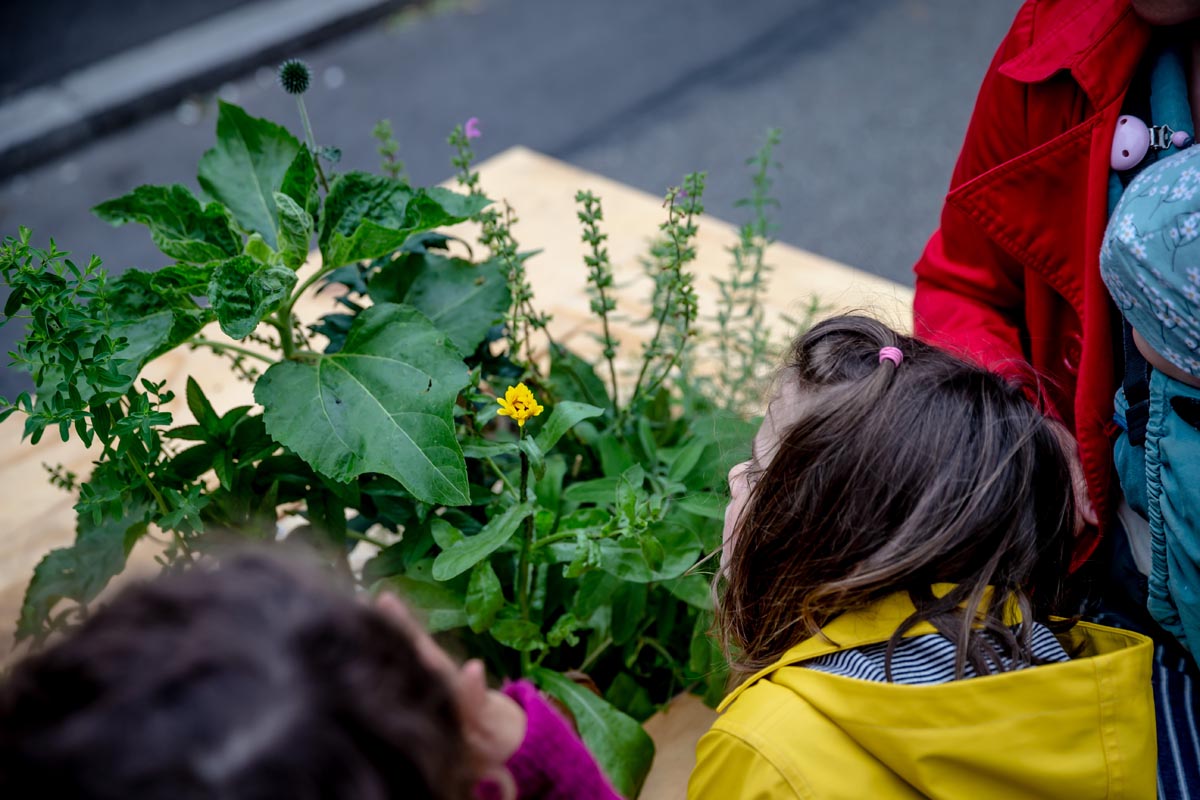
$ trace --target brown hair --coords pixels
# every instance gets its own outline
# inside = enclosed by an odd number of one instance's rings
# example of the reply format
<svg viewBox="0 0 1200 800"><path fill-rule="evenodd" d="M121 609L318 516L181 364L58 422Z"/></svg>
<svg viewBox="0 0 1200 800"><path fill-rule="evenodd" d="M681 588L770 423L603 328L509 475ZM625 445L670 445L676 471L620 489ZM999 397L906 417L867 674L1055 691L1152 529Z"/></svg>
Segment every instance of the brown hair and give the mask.
<svg viewBox="0 0 1200 800"><path fill-rule="evenodd" d="M779 379L796 382L802 402L798 419L779 422L780 442L773 460L757 473L730 551L717 620L736 672L747 673L771 665L790 647L815 635L833 618L897 592L907 592L917 610L892 636L887 661L905 632L925 620L958 646L957 675L961 678L968 663L980 674L1003 668L1002 654L1017 664L1033 663L1027 624L1014 630L1004 623L1004 605L1014 601L1025 619L1044 619L1058 597L1075 518L1068 461L1056 433L1018 387L991 373L862 316L843 316L820 323L797 340ZM904 357L899 367L878 357L883 346L900 347ZM957 584L947 595L935 597L931 585L943 582ZM973 625L963 608L981 609Z"/></svg>
<svg viewBox="0 0 1200 800"><path fill-rule="evenodd" d="M451 689L421 663L410 637L377 611L329 587L325 576L303 565L257 554L237 556L216 569L201 567L125 589L75 634L18 664L0 689L0 797L142 798L146 800L256 800L267 797L462 800L471 796L472 779Z"/></svg>

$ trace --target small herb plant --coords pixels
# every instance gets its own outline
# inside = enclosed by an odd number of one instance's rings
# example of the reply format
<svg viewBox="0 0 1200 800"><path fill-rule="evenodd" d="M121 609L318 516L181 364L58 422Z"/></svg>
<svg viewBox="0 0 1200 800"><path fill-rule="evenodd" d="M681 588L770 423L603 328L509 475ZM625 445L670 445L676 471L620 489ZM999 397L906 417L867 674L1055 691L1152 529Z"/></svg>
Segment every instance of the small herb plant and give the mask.
<svg viewBox="0 0 1200 800"><path fill-rule="evenodd" d="M723 660L710 640L711 581L696 565L719 547L726 471L745 451L754 427L739 415L756 397L773 354L761 313L773 131L755 161L754 220L743 229L709 343L731 370L693 380L690 353L701 323L690 271L704 188L703 173L666 192L666 218L649 260L655 291L643 356L623 385L611 321L616 309L600 199L585 191L577 196L591 306L599 322L602 361L593 366L552 339L513 234L514 211L483 196L470 147L480 128L474 118L450 135L460 191L409 185L389 123L376 128L384 175L336 171L337 149L317 146L302 97L309 76L303 63L287 62L280 83L298 98L305 140L232 104L220 104L215 146L199 160L200 199L184 186L142 186L93 210L111 224L142 223L171 264L155 271L128 270L111 280L94 257L82 267L53 245L40 250L24 227L0 248L0 274L11 290L2 319L26 325L12 359L32 376L35 391L0 403L0 419L19 412L34 445L48 429L97 447L93 471L85 480L53 467L51 481L78 496L76 544L50 553L34 570L18 623L18 637L38 639L81 620L140 538L155 530L169 537L160 559L166 569L185 568L230 537L275 541L281 518L299 513L304 521L288 535L316 542L334 566L351 573L349 554L364 541L379 549L355 574L366 588L390 587L420 609L432 631L452 631L498 675L530 677L574 712L584 738L621 792L635 795L654 752L639 723L679 691L695 691L714 703L726 687ZM146 364L176 348L205 348L225 357L236 376L254 384L255 405L218 411L195 379L172 388L140 377ZM298 320L295 306L306 291L338 285L340 309L315 320ZM468 220L481 224L479 258L464 257L442 227ZM165 407L182 392L196 422L179 426ZM599 697L570 676L585 672L600 690ZM305 266L315 238L319 265Z"/></svg>

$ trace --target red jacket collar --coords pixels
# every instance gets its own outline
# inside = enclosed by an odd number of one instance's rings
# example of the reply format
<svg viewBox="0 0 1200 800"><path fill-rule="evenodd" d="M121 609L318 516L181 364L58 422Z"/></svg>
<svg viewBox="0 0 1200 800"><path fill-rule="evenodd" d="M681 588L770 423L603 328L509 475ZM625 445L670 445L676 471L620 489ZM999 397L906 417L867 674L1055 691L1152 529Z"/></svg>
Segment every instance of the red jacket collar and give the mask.
<svg viewBox="0 0 1200 800"><path fill-rule="evenodd" d="M1029 47L1000 66L1000 73L1025 84L1045 81L1060 70L1069 70L1076 81L1088 96L1093 108L1101 108L1122 95L1151 35L1151 27L1133 12L1129 0L1061 0L1057 2L1042 1L1034 4L1028 21L1031 31Z"/></svg>

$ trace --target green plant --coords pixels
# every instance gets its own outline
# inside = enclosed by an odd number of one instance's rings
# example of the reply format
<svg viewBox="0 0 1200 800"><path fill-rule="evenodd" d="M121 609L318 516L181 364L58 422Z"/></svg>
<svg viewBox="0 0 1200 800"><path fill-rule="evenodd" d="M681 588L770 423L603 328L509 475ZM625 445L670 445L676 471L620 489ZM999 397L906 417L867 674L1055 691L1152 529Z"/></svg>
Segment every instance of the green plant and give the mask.
<svg viewBox="0 0 1200 800"><path fill-rule="evenodd" d="M514 237L512 209L491 206L472 167L472 124L451 134L462 194L438 187L413 187L404 179L389 128L379 128L385 174L323 172L302 102L306 141L233 105L220 104L216 146L199 161L204 203L183 186L143 186L94 210L110 224L142 223L172 264L154 271L129 270L110 281L95 257L82 269L54 246L38 250L24 227L0 249L0 274L11 289L3 320L24 320L26 332L12 357L32 376L36 391L0 403L0 419L19 412L34 444L50 429L100 447L87 480L51 467L52 482L79 495L76 543L49 554L35 569L18 624L18 636L37 639L80 620L142 536L167 535L159 559L170 570L207 557L225 537L275 540L281 517L299 512L304 522L289 535L311 539L344 572L356 547L376 548L357 576L365 587L395 589L422 611L432 631L453 633L497 674L530 676L574 711L585 739L622 792L636 793L654 750L638 723L679 691L696 691L713 703L725 689L724 663L708 636L712 607L708 577L695 569L702 555L719 547L726 469L743 455L755 426L731 413L728 397L680 383L699 317L690 271L705 176L690 175L666 196L667 217L654 258L655 296L647 346L622 403L610 316L615 310L600 201L588 192L578 195L593 311L600 318L607 385L588 362L551 339ZM231 371L254 384L254 405L219 412L193 378L181 387L195 422L178 426L168 410L173 391L140 376L148 362L179 347L205 348L229 359ZM547 410L517 426L497 417L496 398L522 381ZM339 309L305 325L295 307L307 290L326 285L340 286ZM471 219L481 223L481 257L463 258L438 228ZM759 185L746 252L758 260L767 240L765 188ZM573 670L587 672L603 692L598 697L565 676ZM549 358L539 366L536 337L545 338ZM320 263L305 263L315 237ZM759 325L762 313L752 309L741 317Z"/></svg>

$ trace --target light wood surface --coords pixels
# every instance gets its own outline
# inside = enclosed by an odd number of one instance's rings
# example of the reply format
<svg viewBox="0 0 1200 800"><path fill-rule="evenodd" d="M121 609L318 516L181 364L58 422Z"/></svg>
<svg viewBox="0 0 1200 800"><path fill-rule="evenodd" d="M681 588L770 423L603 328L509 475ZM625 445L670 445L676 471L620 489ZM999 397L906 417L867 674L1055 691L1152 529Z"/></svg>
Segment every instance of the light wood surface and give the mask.
<svg viewBox="0 0 1200 800"><path fill-rule="evenodd" d="M510 203L519 219L513 230L523 250L543 250L526 264L538 305L555 315L551 327L554 337L586 357L595 357L600 349L591 336L597 328L584 290L586 277L574 199L577 190L589 189L602 198L609 251L618 285L616 296L624 321L616 326L624 358L635 359L647 332L629 322L645 313L650 284L638 262L665 215L661 199L520 147L508 150L479 166L483 189L490 197ZM49 485L42 463L60 464L83 477L90 471L90 454L76 442L64 443L49 433L36 448L20 441L23 420L16 414L0 426L0 618L0 655L10 652L13 626L24 588L34 566L48 550L71 543L74 529L73 497ZM781 243L768 250L768 261L773 267L768 304L770 326L785 332L782 315L802 316L813 294L833 313L850 309L866 311L903 330L910 328L911 289ZM658 745L658 758L642 796L654 800L683 797L695 743L714 715L694 698L684 698L647 724ZM148 367L148 377L163 379L181 396L187 375L195 376L219 411L251 402L251 386L233 378L224 361L205 351L175 351ZM730 248L737 240L736 227L711 217L702 217L697 241L696 288L702 317L713 314L717 293L713 279L727 274ZM306 323L334 307L329 296L307 297L297 308ZM151 570L154 544L150 541L134 552L134 570ZM190 417L180 397L172 410L179 425ZM216 328L206 335L221 338Z"/></svg>

